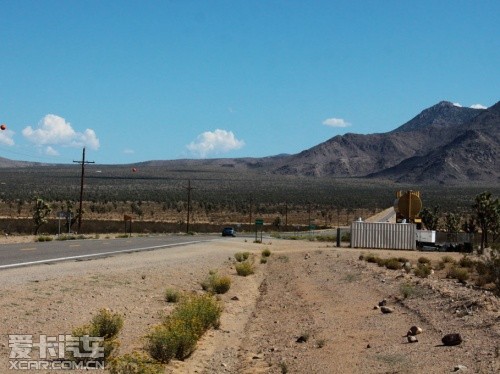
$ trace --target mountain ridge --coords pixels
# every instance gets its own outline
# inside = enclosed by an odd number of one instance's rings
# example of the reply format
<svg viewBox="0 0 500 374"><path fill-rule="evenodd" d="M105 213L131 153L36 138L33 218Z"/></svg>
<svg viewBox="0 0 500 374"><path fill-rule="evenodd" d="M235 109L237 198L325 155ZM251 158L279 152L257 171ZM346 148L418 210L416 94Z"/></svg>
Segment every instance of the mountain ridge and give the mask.
<svg viewBox="0 0 500 374"><path fill-rule="evenodd" d="M332 177L382 179L400 183L406 182L435 184L479 182L484 183L498 183L500 179L500 101L486 109L476 109L460 107L448 101L442 101L425 109L407 122L391 131L385 133L363 134L349 133L333 137L317 145L296 154L284 154L262 157L162 160L152 160L131 164L113 165L117 167L137 166L143 168L170 168L179 170L220 172L222 170L240 172L251 171L265 174L321 178ZM50 164L11 160L0 157L0 168L45 166Z"/></svg>

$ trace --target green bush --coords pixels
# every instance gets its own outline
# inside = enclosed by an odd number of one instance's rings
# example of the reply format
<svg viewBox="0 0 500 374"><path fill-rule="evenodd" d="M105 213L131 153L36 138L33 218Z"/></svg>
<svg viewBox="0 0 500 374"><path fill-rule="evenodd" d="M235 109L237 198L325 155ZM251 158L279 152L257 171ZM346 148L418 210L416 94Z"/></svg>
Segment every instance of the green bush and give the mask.
<svg viewBox="0 0 500 374"><path fill-rule="evenodd" d="M242 262L248 259L250 254L249 252L236 252L234 256L237 262Z"/></svg>
<svg viewBox="0 0 500 374"><path fill-rule="evenodd" d="M208 277L201 283L202 289L210 293L223 294L227 292L230 289L231 281L230 277L226 276L221 276L216 273L218 272L211 271Z"/></svg>
<svg viewBox="0 0 500 374"><path fill-rule="evenodd" d="M431 262L431 260L429 258L425 257L419 257L418 259L418 263L426 264L430 264Z"/></svg>
<svg viewBox="0 0 500 374"><path fill-rule="evenodd" d="M39 236L34 240L38 242L44 242L51 241L54 239L50 236Z"/></svg>
<svg viewBox="0 0 500 374"><path fill-rule="evenodd" d="M117 357L111 360L107 364L107 368L111 374L160 374L164 372L164 368L162 364L156 362L149 357L141 353L134 352L131 354L126 354L122 356Z"/></svg>
<svg viewBox="0 0 500 374"><path fill-rule="evenodd" d="M267 261L267 257L261 257L260 262L262 264L266 264L268 260Z"/></svg>
<svg viewBox="0 0 500 374"><path fill-rule="evenodd" d="M211 295L197 295L184 299L169 316L166 317L161 325L154 327L150 334L146 336L146 344L145 348L152 358L163 363L168 363L173 357L182 360L189 356L194 351L198 339L210 328L218 328L220 324L220 317L222 309L218 302Z"/></svg>
<svg viewBox="0 0 500 374"><path fill-rule="evenodd" d="M98 358L98 360L105 360L109 359L119 346L119 342L116 338L123 326L123 317L117 313L113 313L108 309L101 309L91 320L90 324L79 327L73 330L72 335L75 337L80 337L87 336L104 338L102 345L104 349L104 358ZM77 361L95 360L95 358L90 357L82 358L72 357ZM80 340L80 351L84 352L83 342Z"/></svg>
<svg viewBox="0 0 500 374"><path fill-rule="evenodd" d="M169 288L165 291L165 300L170 303L175 303L179 301L181 295L179 291Z"/></svg>
<svg viewBox="0 0 500 374"><path fill-rule="evenodd" d="M388 269L394 270L398 270L402 268L402 263L396 258L391 258L387 260L386 259L385 266Z"/></svg>
<svg viewBox="0 0 500 374"><path fill-rule="evenodd" d="M417 268L414 269L414 274L418 277L422 278L426 278L430 275L432 270L429 264L428 263L424 263L420 262L417 264Z"/></svg>
<svg viewBox="0 0 500 374"><path fill-rule="evenodd" d="M243 276L247 276L255 273L254 265L247 261L244 262L241 262L237 264L236 264L235 268L238 275Z"/></svg>
<svg viewBox="0 0 500 374"><path fill-rule="evenodd" d="M263 252L261 253L262 257L269 257L271 255L271 251L267 248L261 251Z"/></svg>
<svg viewBox="0 0 500 374"><path fill-rule="evenodd" d="M469 279L469 269L455 266L453 266L448 272L447 277L456 279L461 282L464 282Z"/></svg>
<svg viewBox="0 0 500 374"><path fill-rule="evenodd" d="M466 268L471 268L475 267L476 261L467 256L463 256L458 262L459 266Z"/></svg>
<svg viewBox="0 0 500 374"><path fill-rule="evenodd" d="M378 258L379 257L371 253L370 253L365 256L364 257L365 261L369 262L370 263L376 263Z"/></svg>
<svg viewBox="0 0 500 374"><path fill-rule="evenodd" d="M413 295L414 291L414 287L409 283L405 283L400 286L400 291L404 298L408 298Z"/></svg>
<svg viewBox="0 0 500 374"><path fill-rule="evenodd" d="M454 258L448 255L446 255L442 257L442 261L443 263L447 263L456 264L456 261L453 259Z"/></svg>

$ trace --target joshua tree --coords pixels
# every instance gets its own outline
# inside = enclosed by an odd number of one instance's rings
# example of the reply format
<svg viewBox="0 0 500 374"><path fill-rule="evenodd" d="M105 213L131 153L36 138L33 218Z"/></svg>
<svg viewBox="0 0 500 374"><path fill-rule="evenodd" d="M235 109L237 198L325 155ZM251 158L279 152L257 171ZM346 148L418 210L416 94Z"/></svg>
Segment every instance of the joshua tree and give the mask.
<svg viewBox="0 0 500 374"><path fill-rule="evenodd" d="M40 198L36 198L35 201L35 205L33 209L33 219L35 228L34 230L34 234L37 235L40 227L47 222L47 218L50 213L51 213L51 209L47 203L42 199Z"/></svg>

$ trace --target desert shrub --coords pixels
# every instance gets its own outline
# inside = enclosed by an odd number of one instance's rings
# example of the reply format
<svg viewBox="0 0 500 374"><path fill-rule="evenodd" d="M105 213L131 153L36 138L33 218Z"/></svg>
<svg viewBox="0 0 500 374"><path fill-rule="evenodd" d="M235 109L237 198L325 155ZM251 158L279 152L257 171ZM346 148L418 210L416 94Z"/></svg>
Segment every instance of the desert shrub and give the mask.
<svg viewBox="0 0 500 374"><path fill-rule="evenodd" d="M408 283L401 284L400 291L404 298L408 298L413 295L414 291L414 287L412 284Z"/></svg>
<svg viewBox="0 0 500 374"><path fill-rule="evenodd" d="M432 270L429 264L427 263L423 263L419 262L414 270L414 274L419 277L422 278L426 278L430 275Z"/></svg>
<svg viewBox="0 0 500 374"><path fill-rule="evenodd" d="M181 295L179 291L169 288L167 288L165 292L165 300L170 303L175 303L179 301Z"/></svg>
<svg viewBox="0 0 500 374"><path fill-rule="evenodd" d="M366 262L372 263L376 263L378 258L379 257L371 253L368 254L364 257Z"/></svg>
<svg viewBox="0 0 500 374"><path fill-rule="evenodd" d="M441 270L445 269L446 265L446 264L443 260L439 261L435 267L436 270Z"/></svg>
<svg viewBox="0 0 500 374"><path fill-rule="evenodd" d="M262 264L266 264L268 260L267 261L267 257L261 257L260 262Z"/></svg>
<svg viewBox="0 0 500 374"><path fill-rule="evenodd" d="M404 264L405 263L410 262L410 260L408 258L404 257L398 257L397 260L398 261Z"/></svg>
<svg viewBox="0 0 500 374"><path fill-rule="evenodd" d="M425 264L430 264L431 262L430 258L424 257L423 256L418 258L418 263Z"/></svg>
<svg viewBox="0 0 500 374"><path fill-rule="evenodd" d="M388 269L394 270L398 270L402 268L402 266L401 262L399 262L397 258L391 258L387 260L386 259L385 266Z"/></svg>
<svg viewBox="0 0 500 374"><path fill-rule="evenodd" d="M248 259L250 254L249 252L236 252L234 256L237 262L242 262Z"/></svg>
<svg viewBox="0 0 500 374"><path fill-rule="evenodd" d="M490 283L493 284L493 292L500 296L500 258L495 256L484 261L477 261L475 265L477 273L477 278L476 283L481 286L483 286Z"/></svg>
<svg viewBox="0 0 500 374"><path fill-rule="evenodd" d="M189 356L194 350L198 340L210 327L218 328L220 324L220 317L222 309L219 303L210 295L197 295L184 299L169 316L166 317L161 325L156 326L146 337L146 342L145 349L154 359L163 363L168 363L173 357L182 360Z"/></svg>
<svg viewBox="0 0 500 374"><path fill-rule="evenodd" d="M151 358L144 354L136 352L131 353L133 354L126 354L122 356L117 357L111 360L107 364L107 368L111 374L160 374L164 372L164 368L163 365L151 359Z"/></svg>
<svg viewBox="0 0 500 374"><path fill-rule="evenodd" d="M461 282L464 282L469 279L469 269L455 266L454 266L447 272L447 277L450 278L456 279Z"/></svg>
<svg viewBox="0 0 500 374"><path fill-rule="evenodd" d="M44 242L51 241L54 239L50 236L39 236L34 240L38 242Z"/></svg>
<svg viewBox="0 0 500 374"><path fill-rule="evenodd" d="M243 276L247 276L255 273L254 265L247 261L244 262L241 262L237 264L236 264L235 268L238 275Z"/></svg>
<svg viewBox="0 0 500 374"><path fill-rule="evenodd" d="M364 260L365 258L364 254L360 254L358 258L360 261Z"/></svg>
<svg viewBox="0 0 500 374"><path fill-rule="evenodd" d="M231 281L230 277L226 276L220 276L217 272L211 271L208 276L205 280L201 282L202 289L210 293L223 294L227 292L230 289Z"/></svg>
<svg viewBox="0 0 500 374"><path fill-rule="evenodd" d="M463 256L458 262L459 266L466 268L471 268L475 267L475 261L471 258L467 256Z"/></svg>
<svg viewBox="0 0 500 374"><path fill-rule="evenodd" d="M454 258L448 255L446 255L442 257L442 262L445 263L449 263L454 264L457 262L453 259Z"/></svg>
<svg viewBox="0 0 500 374"><path fill-rule="evenodd" d="M213 281L212 285L213 291L217 294L223 294L227 292L230 288L231 284L231 280L230 277L226 276L218 276L213 279Z"/></svg>
<svg viewBox="0 0 500 374"><path fill-rule="evenodd" d="M377 257L375 260L375 261L379 267L384 267L386 265L387 261L387 259L382 259L384 258Z"/></svg>
<svg viewBox="0 0 500 374"><path fill-rule="evenodd" d="M267 248L263 250L262 251L261 253L262 257L269 257L271 255L271 251Z"/></svg>
<svg viewBox="0 0 500 374"><path fill-rule="evenodd" d="M91 320L89 324L73 329L72 336L80 338L84 336L97 337L104 338L104 342L100 342L100 347L103 347L104 357L100 358L84 357L86 358L78 357L73 357L76 361L95 360L105 360L109 359L119 346L119 342L116 338L123 326L123 319L121 315L117 313L113 313L108 309L101 309ZM89 349L84 348L83 341L80 340L80 351L84 352Z"/></svg>

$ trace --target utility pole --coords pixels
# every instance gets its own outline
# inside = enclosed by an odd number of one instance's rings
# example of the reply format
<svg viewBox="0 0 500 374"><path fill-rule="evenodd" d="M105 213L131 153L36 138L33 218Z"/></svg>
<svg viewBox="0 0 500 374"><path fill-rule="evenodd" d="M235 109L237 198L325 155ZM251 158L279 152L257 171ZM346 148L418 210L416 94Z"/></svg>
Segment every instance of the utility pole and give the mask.
<svg viewBox="0 0 500 374"><path fill-rule="evenodd" d="M81 164L81 178L80 199L79 203L78 224L78 232L80 232L82 219L82 210L83 196L84 178L85 164L94 163L94 161L86 161L85 158L85 148L84 146L82 156L82 160L80 161L72 161L75 163ZM70 225L71 227L71 223L70 221Z"/></svg>
<svg viewBox="0 0 500 374"><path fill-rule="evenodd" d="M188 180L188 185L186 188L188 192L187 212L187 224L186 233L189 234L190 219L190 215L191 197L191 191L195 188L191 187L190 180Z"/></svg>

